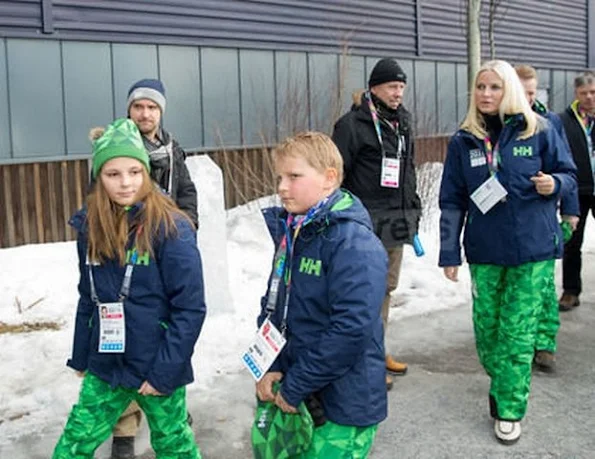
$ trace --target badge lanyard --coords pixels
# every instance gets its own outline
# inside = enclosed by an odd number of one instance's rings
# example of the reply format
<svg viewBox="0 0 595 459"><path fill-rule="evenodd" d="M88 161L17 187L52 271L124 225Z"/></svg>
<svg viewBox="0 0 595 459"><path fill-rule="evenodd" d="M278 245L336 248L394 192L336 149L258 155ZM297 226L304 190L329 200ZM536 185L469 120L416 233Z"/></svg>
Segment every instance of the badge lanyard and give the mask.
<svg viewBox="0 0 595 459"><path fill-rule="evenodd" d="M366 97L368 105L372 118L375 129L379 142L381 149L382 156L385 157L386 153L383 142L381 132L379 117L376 108L371 99L371 94L367 91ZM400 159L402 154L403 147L403 143L400 135L399 134L399 126L398 121L395 125L395 136L397 143L397 158Z"/></svg>
<svg viewBox="0 0 595 459"><path fill-rule="evenodd" d="M499 145L497 142L495 146L496 147L492 147L492 143L489 137L486 136L484 139L485 152L489 169L492 176L497 175L499 167L499 157L500 159L499 150Z"/></svg>
<svg viewBox="0 0 595 459"><path fill-rule="evenodd" d="M297 239L302 227L311 222L316 214L324 205L328 201L328 197L318 202L314 207L312 207L305 216L294 217L291 213L285 223L285 233L274 258L274 269L266 307L267 317L270 318L275 313L279 292L279 286L282 279L286 286L284 301L283 317L280 330L284 338L287 327L287 320L291 283L291 275L294 249Z"/></svg>
<svg viewBox="0 0 595 459"><path fill-rule="evenodd" d="M122 303L129 294L133 270L138 258L138 252L136 247L134 247L128 263L127 263L124 277L119 295L119 301ZM89 267L89 274L91 294L91 299L97 306L101 306L101 303L98 297L93 276L92 264L90 262ZM142 230L142 225L137 228L134 243L138 238Z"/></svg>
<svg viewBox="0 0 595 459"><path fill-rule="evenodd" d="M587 113L580 111L580 116L585 134L586 135L589 151L592 158L594 157L595 153L593 150L593 143L591 135L592 135L593 128L595 121L587 115Z"/></svg>

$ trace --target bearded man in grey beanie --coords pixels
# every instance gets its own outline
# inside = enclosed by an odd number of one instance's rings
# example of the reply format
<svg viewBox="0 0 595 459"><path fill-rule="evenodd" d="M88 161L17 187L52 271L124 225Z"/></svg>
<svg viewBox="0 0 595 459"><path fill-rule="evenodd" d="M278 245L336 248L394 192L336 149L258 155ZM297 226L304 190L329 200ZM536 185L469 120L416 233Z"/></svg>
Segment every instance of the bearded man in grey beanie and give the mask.
<svg viewBox="0 0 595 459"><path fill-rule="evenodd" d="M395 59L385 58L377 62L369 77L368 90L354 93L354 103L350 111L338 120L334 128L333 139L340 151L344 161L344 180L342 186L360 198L370 213L376 234L381 240L389 255L389 271L386 294L382 310L386 336L391 294L397 287L399 278L404 244L411 244L417 231L421 212L421 201L417 193L416 177L414 163L414 148L410 113L401 105L407 81L407 76ZM386 351L387 390L392 389L393 375L405 375L408 366L396 360Z"/></svg>

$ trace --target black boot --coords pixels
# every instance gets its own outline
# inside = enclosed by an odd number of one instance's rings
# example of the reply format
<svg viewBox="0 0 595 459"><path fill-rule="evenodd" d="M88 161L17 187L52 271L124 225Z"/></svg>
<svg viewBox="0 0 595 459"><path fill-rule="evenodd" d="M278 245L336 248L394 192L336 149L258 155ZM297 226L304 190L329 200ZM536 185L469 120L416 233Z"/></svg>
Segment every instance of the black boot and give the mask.
<svg viewBox="0 0 595 459"><path fill-rule="evenodd" d="M135 459L134 444L135 437L113 437L111 459Z"/></svg>

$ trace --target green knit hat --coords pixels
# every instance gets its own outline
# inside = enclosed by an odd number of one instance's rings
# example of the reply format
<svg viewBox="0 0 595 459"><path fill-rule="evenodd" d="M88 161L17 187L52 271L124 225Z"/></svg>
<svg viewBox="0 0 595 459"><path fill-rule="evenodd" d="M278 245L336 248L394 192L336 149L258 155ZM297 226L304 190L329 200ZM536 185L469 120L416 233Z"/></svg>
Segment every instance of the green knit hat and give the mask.
<svg viewBox="0 0 595 459"><path fill-rule="evenodd" d="M132 120L125 118L119 118L106 127L104 134L93 142L92 174L95 179L104 164L111 159L119 157L129 157L139 160L150 173L150 161L138 128Z"/></svg>

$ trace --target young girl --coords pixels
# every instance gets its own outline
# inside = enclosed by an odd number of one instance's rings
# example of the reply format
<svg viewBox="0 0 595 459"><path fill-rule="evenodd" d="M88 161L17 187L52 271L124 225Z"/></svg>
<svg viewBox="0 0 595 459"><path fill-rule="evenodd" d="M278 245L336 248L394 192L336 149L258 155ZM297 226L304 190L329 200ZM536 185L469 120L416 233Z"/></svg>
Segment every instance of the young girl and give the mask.
<svg viewBox="0 0 595 459"><path fill-rule="evenodd" d="M549 123L531 110L522 86L513 68L507 62L495 60L485 63L476 75L467 116L460 129L450 140L440 189L441 227L441 246L439 263L448 279L455 281L461 260L459 236L464 225L465 254L470 266L473 288L473 321L479 359L491 380L489 395L490 410L497 439L506 445L516 442L521 434L520 422L526 411L530 387L531 371L538 320L542 307L542 294L552 260L562 255L563 238L557 219L557 202L560 194L572 192L576 186L574 175L576 168L563 141Z"/></svg>
<svg viewBox="0 0 595 459"><path fill-rule="evenodd" d="M306 132L287 139L275 149L274 159L279 181L278 190L284 208L265 209L265 218L277 248L268 290L262 302L259 326L268 321L283 333L288 341L270 369L256 385L257 396L263 401L274 401L284 412L295 413L300 402L314 399L322 408L312 415L316 424L310 448L301 458L367 457L379 423L387 417L387 398L385 384L385 361L383 341L383 325L380 312L386 288L387 254L379 239L374 234L369 215L359 200L349 192L339 189L342 180L343 162L338 149L329 137L321 133ZM273 393L273 383L282 380L279 392Z"/></svg>
<svg viewBox="0 0 595 459"><path fill-rule="evenodd" d="M185 385L193 381L191 357L206 314L200 255L197 248L195 230L189 219L154 185L149 176L149 160L137 127L130 119L117 119L93 144L92 173L96 182L85 207L72 218L71 223L78 231L78 247L80 274L79 290L80 296L77 312L72 357L67 363L83 380L78 402L73 408L63 433L56 446L53 458L92 458L97 447L108 438L119 417L131 401L136 401L146 415L151 432L151 444L158 457L200 458L200 454L187 420Z"/></svg>

